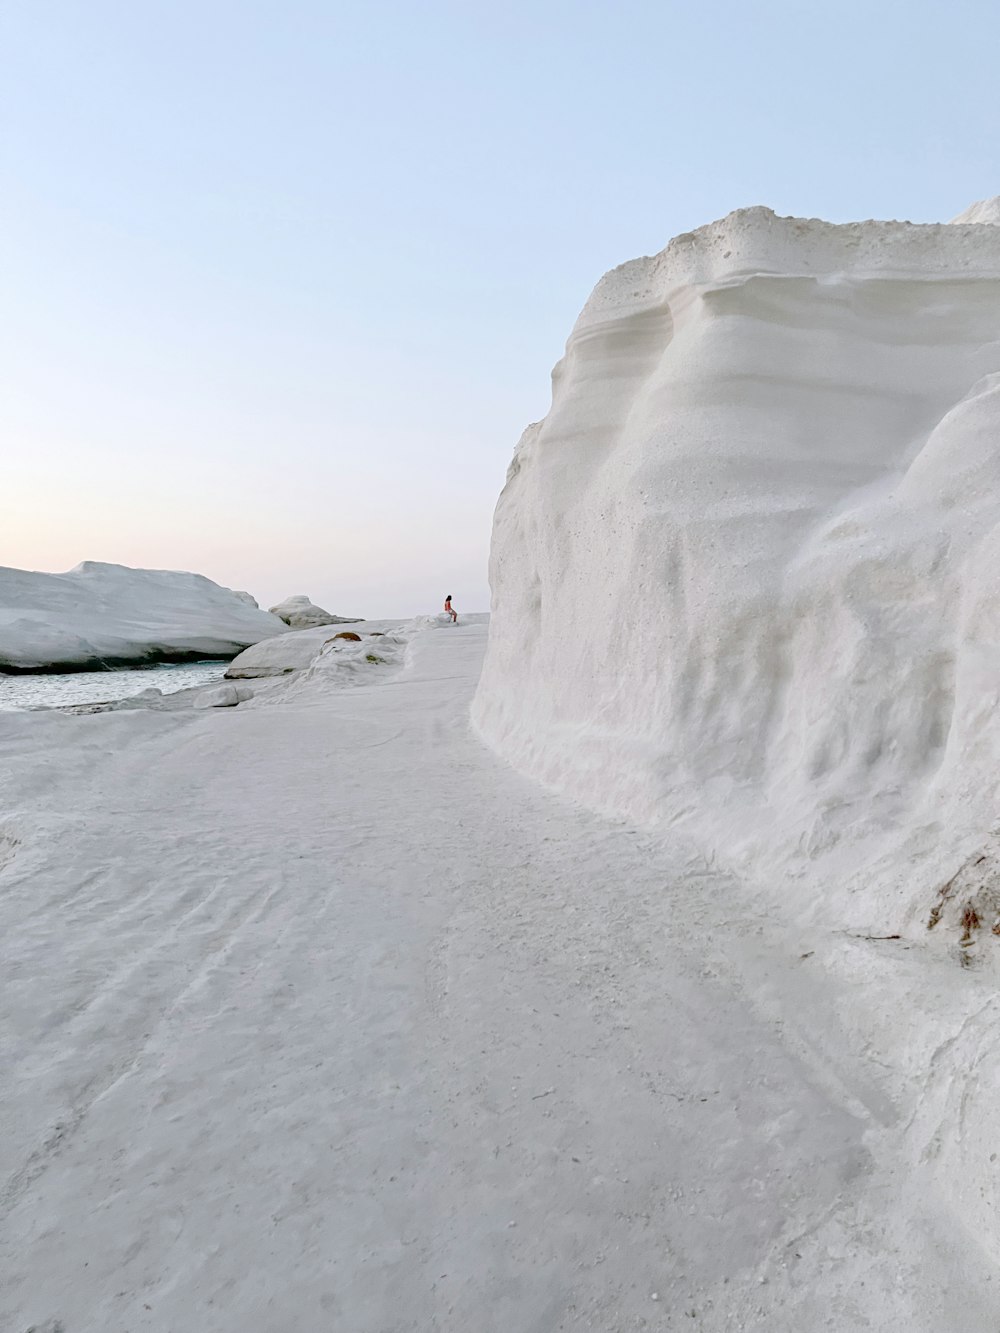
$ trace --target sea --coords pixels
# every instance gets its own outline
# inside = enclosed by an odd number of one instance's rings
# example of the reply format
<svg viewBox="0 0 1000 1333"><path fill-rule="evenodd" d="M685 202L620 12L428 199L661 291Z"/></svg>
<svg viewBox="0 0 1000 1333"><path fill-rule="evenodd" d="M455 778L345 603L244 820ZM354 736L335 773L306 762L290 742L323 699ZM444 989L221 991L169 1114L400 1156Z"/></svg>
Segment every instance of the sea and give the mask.
<svg viewBox="0 0 1000 1333"><path fill-rule="evenodd" d="M155 688L166 694L221 681L228 664L227 660L209 660L199 662L91 672L0 675L0 711L111 702L127 698L149 688Z"/></svg>

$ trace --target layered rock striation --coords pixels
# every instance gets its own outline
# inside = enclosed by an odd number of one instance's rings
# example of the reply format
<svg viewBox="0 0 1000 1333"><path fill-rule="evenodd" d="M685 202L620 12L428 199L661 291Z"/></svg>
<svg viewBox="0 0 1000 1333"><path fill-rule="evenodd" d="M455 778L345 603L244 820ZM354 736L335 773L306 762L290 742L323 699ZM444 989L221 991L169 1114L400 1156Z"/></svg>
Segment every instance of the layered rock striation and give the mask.
<svg viewBox="0 0 1000 1333"><path fill-rule="evenodd" d="M682 826L711 854L761 874L826 865L841 886L862 886L872 865L892 900L914 902L914 864L929 883L982 836L1000 808L1000 238L996 201L986 201L950 225L867 222L841 226L777 216L763 207L742 210L605 275L586 304L553 375L552 410L521 437L496 511L491 558L492 618L488 653L472 716L484 739L521 769L607 813Z"/></svg>

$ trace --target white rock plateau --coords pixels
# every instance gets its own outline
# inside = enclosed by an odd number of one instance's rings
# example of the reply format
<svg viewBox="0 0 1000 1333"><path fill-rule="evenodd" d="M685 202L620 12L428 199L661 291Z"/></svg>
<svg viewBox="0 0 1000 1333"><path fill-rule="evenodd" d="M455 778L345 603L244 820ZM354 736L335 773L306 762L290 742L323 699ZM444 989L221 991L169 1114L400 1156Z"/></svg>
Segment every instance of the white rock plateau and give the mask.
<svg viewBox="0 0 1000 1333"><path fill-rule="evenodd" d="M355 623L361 618L336 616L311 602L307 595L292 595L270 609L270 613L278 617L293 630L298 630L338 623Z"/></svg>
<svg viewBox="0 0 1000 1333"><path fill-rule="evenodd" d="M778 217L764 207L741 210L605 275L581 313L553 377L552 409L520 439L496 512L491 561L493 611L487 660L472 712L480 733L516 766L604 812L686 828L712 857L762 881L809 875L794 901L796 912L825 908L839 925L924 928L935 892L983 842L1000 808L1000 242L998 199L977 205L954 226L877 222L843 225Z"/></svg>
<svg viewBox="0 0 1000 1333"><path fill-rule="evenodd" d="M64 575L0 568L0 672L89 669L163 661L232 656L252 643L287 632L287 626L277 617L261 610L248 593L231 591L196 573L126 568L119 565L87 561Z"/></svg>

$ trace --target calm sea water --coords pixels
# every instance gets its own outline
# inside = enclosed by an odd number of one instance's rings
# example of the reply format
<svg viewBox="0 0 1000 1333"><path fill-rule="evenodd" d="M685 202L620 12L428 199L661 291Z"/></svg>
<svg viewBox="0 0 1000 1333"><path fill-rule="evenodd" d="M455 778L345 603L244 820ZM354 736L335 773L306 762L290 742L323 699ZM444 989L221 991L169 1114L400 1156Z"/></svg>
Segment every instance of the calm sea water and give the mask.
<svg viewBox="0 0 1000 1333"><path fill-rule="evenodd" d="M9 676L0 674L0 710L28 709L42 706L55 707L79 704L109 702L126 698L148 688L156 688L165 694L192 687L206 685L221 680L228 664L225 660L109 671Z"/></svg>

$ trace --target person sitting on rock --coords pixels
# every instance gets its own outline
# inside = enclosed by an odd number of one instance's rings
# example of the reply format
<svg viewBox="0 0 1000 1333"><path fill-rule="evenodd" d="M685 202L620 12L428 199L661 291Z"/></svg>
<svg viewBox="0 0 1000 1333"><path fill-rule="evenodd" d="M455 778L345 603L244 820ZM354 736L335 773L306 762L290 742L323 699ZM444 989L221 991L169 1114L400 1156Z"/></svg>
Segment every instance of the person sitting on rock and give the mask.
<svg viewBox="0 0 1000 1333"><path fill-rule="evenodd" d="M445 613L450 616L453 624L457 622L457 613L452 606L452 597L449 593L445 599L444 608Z"/></svg>

